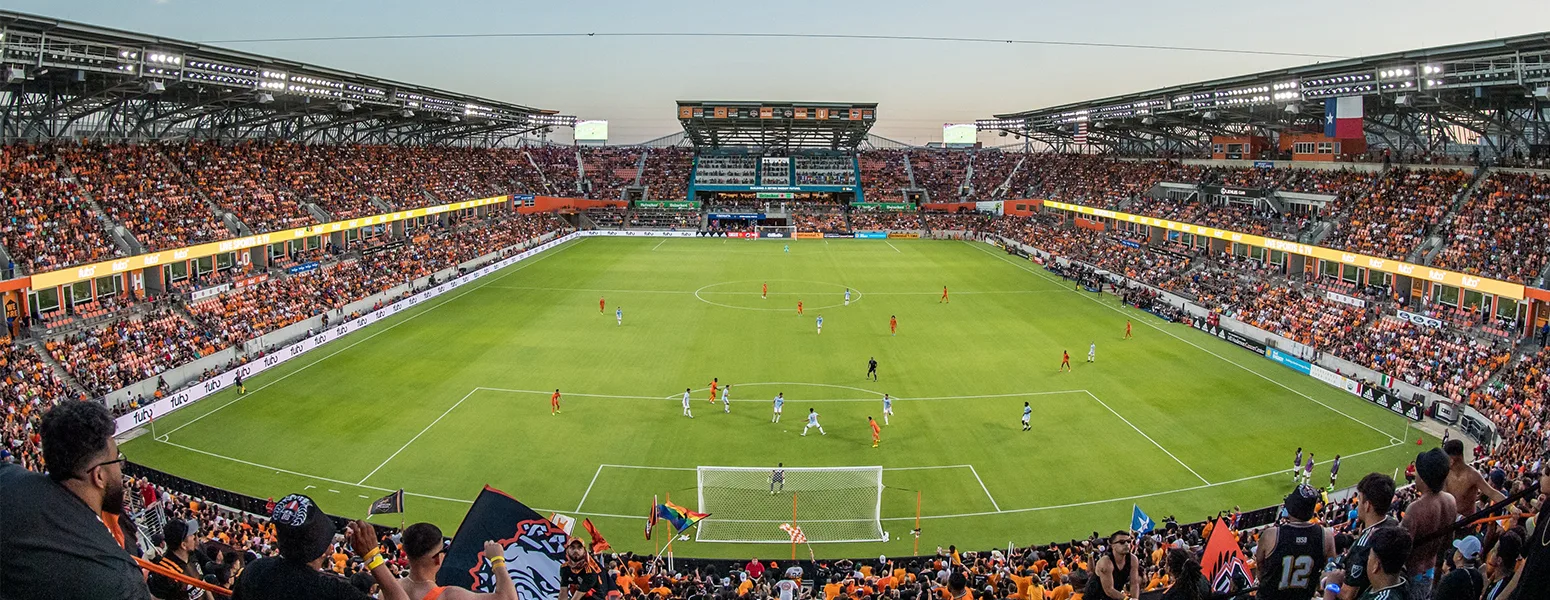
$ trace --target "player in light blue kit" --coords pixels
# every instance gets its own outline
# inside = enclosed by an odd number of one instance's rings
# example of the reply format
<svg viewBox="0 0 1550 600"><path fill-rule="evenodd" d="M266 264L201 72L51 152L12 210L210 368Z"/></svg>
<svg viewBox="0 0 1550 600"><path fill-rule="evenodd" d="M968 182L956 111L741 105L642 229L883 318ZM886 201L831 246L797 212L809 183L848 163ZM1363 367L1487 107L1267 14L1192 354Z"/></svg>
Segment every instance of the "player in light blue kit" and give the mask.
<svg viewBox="0 0 1550 600"><path fill-rule="evenodd" d="M845 291L845 298L844 302L845 306L849 306L851 299L851 291L847 288Z"/></svg>
<svg viewBox="0 0 1550 600"><path fill-rule="evenodd" d="M808 429L817 428L820 430L821 435L826 435L826 433L818 422L818 415L815 411L815 409L810 408L810 412L807 419L802 435L803 436L807 435Z"/></svg>
<svg viewBox="0 0 1550 600"><path fill-rule="evenodd" d="M1032 411L1029 403L1026 401L1022 415L1022 431L1031 431L1031 417Z"/></svg>
<svg viewBox="0 0 1550 600"><path fill-rule="evenodd" d="M622 327L622 308L616 308L616 320L618 325Z"/></svg>
<svg viewBox="0 0 1550 600"><path fill-rule="evenodd" d="M823 319L822 315L818 315L816 321L817 329L817 333L821 336L821 331L823 324Z"/></svg>
<svg viewBox="0 0 1550 600"><path fill-rule="evenodd" d="M724 406L724 413L730 413L730 383L722 389L721 396Z"/></svg>
<svg viewBox="0 0 1550 600"><path fill-rule="evenodd" d="M783 410L783 406L784 402L783 393L778 393L773 402L773 412L772 423L779 423Z"/></svg>
<svg viewBox="0 0 1550 600"><path fill-rule="evenodd" d="M889 424L889 417L893 415L893 400L886 392L883 399L883 407L884 423L885 425Z"/></svg>

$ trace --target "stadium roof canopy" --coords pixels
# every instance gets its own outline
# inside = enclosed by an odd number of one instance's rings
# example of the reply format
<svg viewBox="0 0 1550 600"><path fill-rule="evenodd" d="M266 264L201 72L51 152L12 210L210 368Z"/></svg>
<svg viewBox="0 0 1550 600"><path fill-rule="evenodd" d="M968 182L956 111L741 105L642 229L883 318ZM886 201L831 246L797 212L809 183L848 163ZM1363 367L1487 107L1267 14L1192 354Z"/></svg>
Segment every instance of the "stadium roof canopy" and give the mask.
<svg viewBox="0 0 1550 600"><path fill-rule="evenodd" d="M1058 149L1070 149L1077 124L1088 123L1088 142L1112 150L1153 153L1173 150L1192 151L1209 144L1211 135L1270 135L1281 130L1322 131L1326 98L1363 96L1367 135L1400 150L1438 151L1440 146L1461 142L1462 132L1499 153L1550 142L1545 108L1550 104L1550 32L1493 40L1353 58L1170 87L1047 108L1003 114L977 121L978 129L1028 137Z"/></svg>
<svg viewBox="0 0 1550 600"><path fill-rule="evenodd" d="M863 142L875 121L877 103L774 102L720 101L678 101L678 116L688 140L697 148L716 148L739 147L778 151L798 149L821 149L853 151Z"/></svg>
<svg viewBox="0 0 1550 600"><path fill-rule="evenodd" d="M7 11L0 11L0 134L2 140L72 138L123 139L213 138L230 139L259 137L337 143L449 144L454 143L494 144L511 137L553 126L573 126L576 118L545 110L217 47Z"/></svg>

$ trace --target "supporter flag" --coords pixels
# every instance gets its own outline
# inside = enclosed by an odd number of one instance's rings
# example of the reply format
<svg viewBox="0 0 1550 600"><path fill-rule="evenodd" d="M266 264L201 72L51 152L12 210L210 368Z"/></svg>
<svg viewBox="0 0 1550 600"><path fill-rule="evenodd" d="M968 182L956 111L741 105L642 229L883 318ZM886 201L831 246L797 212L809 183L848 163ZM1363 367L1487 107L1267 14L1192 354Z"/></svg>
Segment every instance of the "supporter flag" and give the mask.
<svg viewBox="0 0 1550 600"><path fill-rule="evenodd" d="M1364 138L1363 125L1363 98L1359 96L1330 98L1326 99L1325 132L1326 137L1343 139Z"/></svg>
<svg viewBox="0 0 1550 600"><path fill-rule="evenodd" d="M1214 593L1227 593L1237 589L1243 589L1253 585L1253 580L1247 569L1247 558L1240 549L1236 534L1223 519L1218 518L1213 525L1211 533L1206 544L1202 563L1203 569L1211 584Z"/></svg>
<svg viewBox="0 0 1550 600"><path fill-rule="evenodd" d="M1140 509L1138 505L1133 504L1132 519L1130 529L1135 532L1140 533L1148 533L1153 531L1155 527L1153 522L1149 516Z"/></svg>
<svg viewBox="0 0 1550 600"><path fill-rule="evenodd" d="M562 530L568 535L573 534L575 523L574 518L569 516L557 513L552 513L548 518L550 522L554 524Z"/></svg>
<svg viewBox="0 0 1550 600"><path fill-rule="evenodd" d="M591 552L595 554L605 552L611 549L610 545L598 531L592 523L589 518L583 519L583 525L591 539Z"/></svg>
<svg viewBox="0 0 1550 600"><path fill-rule="evenodd" d="M708 516L708 514L695 512L674 504L670 500L656 506L656 514L662 519L666 520L673 525L675 532L682 532Z"/></svg>
<svg viewBox="0 0 1550 600"><path fill-rule="evenodd" d="M490 562L483 552L484 541L495 540L504 547L505 567L516 586L519 596L525 600L554 600L560 592L560 571L564 556L564 548L569 536L538 513L505 493L486 485L473 503L453 538L445 560L436 577L437 585L463 587L479 593L494 593L495 581Z"/></svg>
<svg viewBox="0 0 1550 600"><path fill-rule="evenodd" d="M1390 389L1394 389L1394 379L1391 375L1385 374L1380 374L1380 384L1383 388Z"/></svg>
<svg viewBox="0 0 1550 600"><path fill-rule="evenodd" d="M401 489L373 502L369 510L369 515L397 513L402 513L404 504L404 491Z"/></svg>
<svg viewBox="0 0 1550 600"><path fill-rule="evenodd" d="M779 527L782 531L786 532L790 537L793 543L806 543L807 539L799 526L795 526L789 523L782 523Z"/></svg>
<svg viewBox="0 0 1550 600"><path fill-rule="evenodd" d="M1077 123L1074 127L1074 142L1077 144L1088 144L1088 125L1085 123Z"/></svg>
<svg viewBox="0 0 1550 600"><path fill-rule="evenodd" d="M656 508L656 496L654 496L651 506L648 509L648 514L647 523L645 527L645 539L650 540L654 529L657 523L658 519Z"/></svg>

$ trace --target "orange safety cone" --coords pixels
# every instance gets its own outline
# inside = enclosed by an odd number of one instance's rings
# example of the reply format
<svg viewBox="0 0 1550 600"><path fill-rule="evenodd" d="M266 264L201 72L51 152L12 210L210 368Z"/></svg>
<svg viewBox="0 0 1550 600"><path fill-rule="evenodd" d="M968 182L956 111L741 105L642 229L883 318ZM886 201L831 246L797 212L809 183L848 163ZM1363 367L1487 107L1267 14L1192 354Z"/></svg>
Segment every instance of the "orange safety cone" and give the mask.
<svg viewBox="0 0 1550 600"><path fill-rule="evenodd" d="M1417 445L1423 445L1423 439L1418 437L1417 441Z"/></svg>

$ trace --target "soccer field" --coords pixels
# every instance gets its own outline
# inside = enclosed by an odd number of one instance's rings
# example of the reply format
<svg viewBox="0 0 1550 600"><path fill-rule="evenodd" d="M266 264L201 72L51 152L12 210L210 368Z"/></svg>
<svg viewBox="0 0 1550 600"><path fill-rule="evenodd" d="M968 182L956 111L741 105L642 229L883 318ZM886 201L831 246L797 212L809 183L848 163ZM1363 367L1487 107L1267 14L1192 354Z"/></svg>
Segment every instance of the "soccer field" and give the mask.
<svg viewBox="0 0 1550 600"><path fill-rule="evenodd" d="M1128 527L1132 502L1158 520L1170 514L1187 523L1236 505L1253 508L1276 503L1289 489L1291 455L1300 446L1321 461L1313 482L1328 483L1327 460L1342 454L1342 485L1372 470L1391 472L1415 457L1417 433L1400 417L1215 338L1073 288L1041 268L983 243L887 240L805 240L789 243L769 240L592 238L571 242L406 311L251 379L246 397L228 390L156 421L156 431L125 443L124 452L133 462L260 498L305 491L330 513L358 517L385 492L405 488L407 522L430 520L451 534L482 486L491 484L538 510L591 518L617 550L653 551L641 534L654 495L696 508L696 466L882 466L881 518L890 541L814 545L819 556L909 555L918 496L922 518L921 552L952 544L971 548L1055 541ZM674 544L678 556L781 558L790 545L690 542ZM868 416L882 420L882 393L898 398L878 449L872 447ZM706 401L711 378L732 386L731 414ZM775 504L755 495L741 509L786 512L758 518L789 519L789 498ZM808 408L815 408L828 435L800 435ZM787 398L784 419L771 424L771 399L779 392ZM683 418L680 396L692 388L694 419ZM1023 402L1033 406L1033 431L1020 431ZM551 415L549 396L558 387L564 395L561 415ZM878 499L872 492L854 502L869 517ZM869 356L879 362L878 382L863 378ZM1072 354L1072 372L1058 370L1062 350ZM1097 343L1097 362L1086 363L1088 343ZM1123 339L1127 317L1134 325L1134 339ZM899 334L889 335L889 317L897 315ZM939 303L942 286L950 287L951 303ZM392 515L373 520L398 526Z"/></svg>

